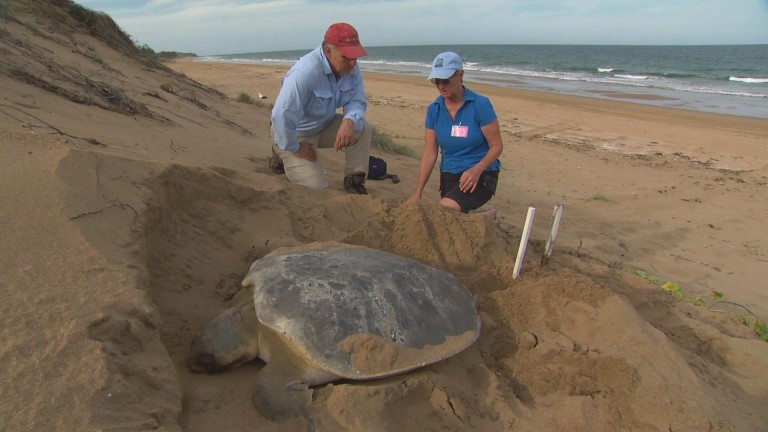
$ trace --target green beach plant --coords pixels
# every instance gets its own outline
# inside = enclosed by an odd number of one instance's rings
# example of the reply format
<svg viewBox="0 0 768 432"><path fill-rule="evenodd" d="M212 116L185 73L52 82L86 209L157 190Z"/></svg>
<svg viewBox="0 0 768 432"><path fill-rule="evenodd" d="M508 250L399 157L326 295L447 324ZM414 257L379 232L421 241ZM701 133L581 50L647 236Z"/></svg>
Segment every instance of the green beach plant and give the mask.
<svg viewBox="0 0 768 432"><path fill-rule="evenodd" d="M245 93L240 93L236 99L237 102L250 104L254 104L255 100L249 95Z"/></svg>
<svg viewBox="0 0 768 432"><path fill-rule="evenodd" d="M612 201L605 195L600 193L598 193L586 198L587 201L601 201L608 202Z"/></svg>
<svg viewBox="0 0 768 432"><path fill-rule="evenodd" d="M687 297L678 283L671 281L667 281L659 286L673 297L682 299L694 306L701 307L707 307L707 310L714 312L725 313L729 315L754 331L760 339L768 342L768 324L764 321L760 320L753 312L743 305L733 302L721 300L724 298L724 293L714 290L710 294L705 296L699 295L700 296ZM645 270L625 264L624 269L625 272L638 276L658 286L661 279L657 276L648 274ZM732 311L715 308L720 304L730 304L746 310L747 315L740 315Z"/></svg>
<svg viewBox="0 0 768 432"><path fill-rule="evenodd" d="M274 105L271 103L267 104L259 100L255 99L249 95L245 93L240 93L236 99L237 102L251 104L257 107L262 108L267 108L271 109Z"/></svg>
<svg viewBox="0 0 768 432"><path fill-rule="evenodd" d="M375 127L373 127L372 136L372 147L381 150L382 152L403 155L412 158L418 157L414 150L406 145L396 143L391 136Z"/></svg>
<svg viewBox="0 0 768 432"><path fill-rule="evenodd" d="M670 281L666 282L662 285L662 289L663 289L671 294L669 295L675 296L673 297L683 298L684 294L678 283L674 282L668 282Z"/></svg>
<svg viewBox="0 0 768 432"><path fill-rule="evenodd" d="M753 327L758 335L761 339L768 342L768 325L764 322L755 321L753 325Z"/></svg>

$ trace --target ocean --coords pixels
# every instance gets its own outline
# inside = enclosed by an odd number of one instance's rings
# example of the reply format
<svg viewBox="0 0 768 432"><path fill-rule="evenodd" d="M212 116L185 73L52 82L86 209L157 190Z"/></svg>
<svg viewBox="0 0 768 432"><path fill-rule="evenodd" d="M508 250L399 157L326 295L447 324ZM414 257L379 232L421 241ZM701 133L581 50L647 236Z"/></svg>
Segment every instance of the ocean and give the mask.
<svg viewBox="0 0 768 432"><path fill-rule="evenodd" d="M427 77L434 55L447 50L458 52L464 60L465 83L479 82L492 85L601 98L716 113L763 118L768 118L768 45L671 46L561 45L466 45L434 46L417 46L365 47L369 54L358 61L360 70ZM218 61L290 65L311 49L301 50L219 55L204 57L203 61Z"/></svg>

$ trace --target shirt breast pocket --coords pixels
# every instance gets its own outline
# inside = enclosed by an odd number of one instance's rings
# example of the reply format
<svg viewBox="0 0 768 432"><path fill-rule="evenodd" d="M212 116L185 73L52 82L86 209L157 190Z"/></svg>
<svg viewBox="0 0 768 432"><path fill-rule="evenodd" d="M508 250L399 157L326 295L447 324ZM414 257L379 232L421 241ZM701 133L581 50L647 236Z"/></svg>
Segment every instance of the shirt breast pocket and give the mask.
<svg viewBox="0 0 768 432"><path fill-rule="evenodd" d="M309 107L309 109L312 113L320 115L324 115L328 110L335 111L335 104L333 103L334 97L333 93L326 89L314 89L313 92L313 97Z"/></svg>

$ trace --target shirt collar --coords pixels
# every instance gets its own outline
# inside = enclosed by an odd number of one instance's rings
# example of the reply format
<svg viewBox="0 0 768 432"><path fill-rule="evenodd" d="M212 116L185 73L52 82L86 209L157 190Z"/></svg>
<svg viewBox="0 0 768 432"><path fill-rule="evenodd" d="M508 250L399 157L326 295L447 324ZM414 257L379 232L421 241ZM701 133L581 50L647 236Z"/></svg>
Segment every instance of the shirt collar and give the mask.
<svg viewBox="0 0 768 432"><path fill-rule="evenodd" d="M462 107L467 101L475 102L477 94L465 86L463 84L462 86L464 89L464 95L462 103ZM445 107L445 99L443 95L439 95L435 101Z"/></svg>
<svg viewBox="0 0 768 432"><path fill-rule="evenodd" d="M464 91L464 101L474 101L476 98L476 93L464 86L463 85Z"/></svg>
<svg viewBox="0 0 768 432"><path fill-rule="evenodd" d="M333 71L327 58L322 48L321 44L317 49L322 60L323 73L326 75L332 75Z"/></svg>

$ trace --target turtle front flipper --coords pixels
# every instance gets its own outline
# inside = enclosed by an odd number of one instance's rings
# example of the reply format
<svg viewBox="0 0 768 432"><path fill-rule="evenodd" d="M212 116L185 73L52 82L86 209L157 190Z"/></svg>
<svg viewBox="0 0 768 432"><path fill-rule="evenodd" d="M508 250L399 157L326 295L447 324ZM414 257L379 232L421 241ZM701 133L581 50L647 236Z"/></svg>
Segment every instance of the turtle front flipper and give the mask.
<svg viewBox="0 0 768 432"><path fill-rule="evenodd" d="M273 422L283 422L298 418L305 418L308 432L316 432L317 428L315 418L311 408L312 396L312 389L306 384L302 382L300 370L287 362L274 358L257 374L256 387L256 392L254 399L256 410L264 417Z"/></svg>

